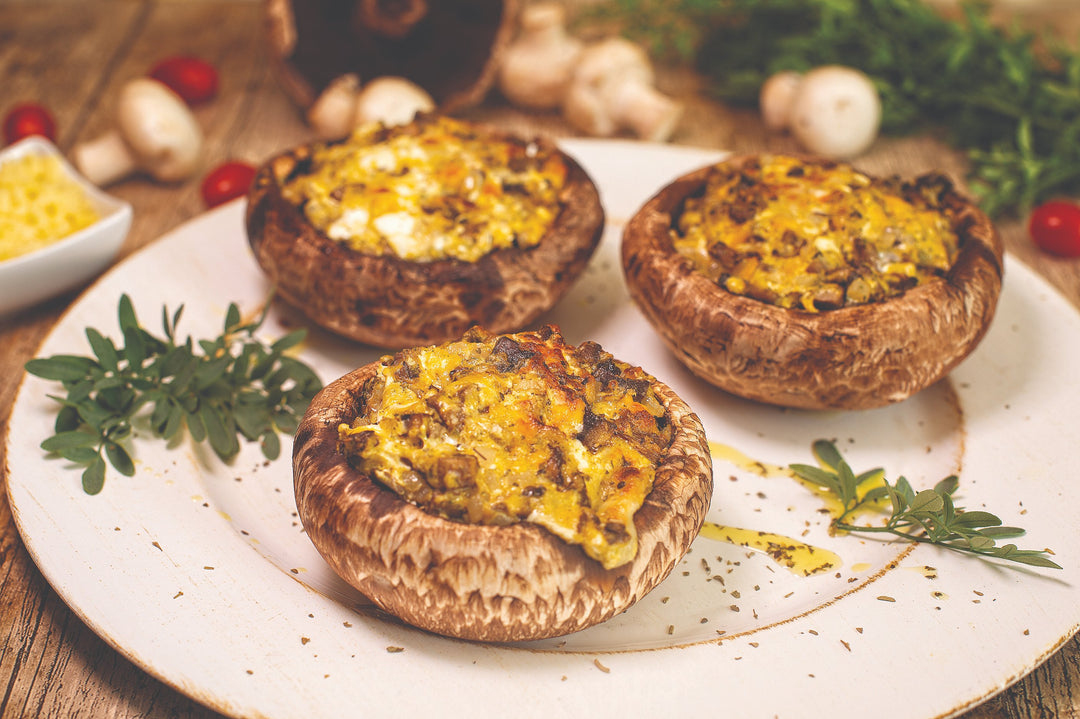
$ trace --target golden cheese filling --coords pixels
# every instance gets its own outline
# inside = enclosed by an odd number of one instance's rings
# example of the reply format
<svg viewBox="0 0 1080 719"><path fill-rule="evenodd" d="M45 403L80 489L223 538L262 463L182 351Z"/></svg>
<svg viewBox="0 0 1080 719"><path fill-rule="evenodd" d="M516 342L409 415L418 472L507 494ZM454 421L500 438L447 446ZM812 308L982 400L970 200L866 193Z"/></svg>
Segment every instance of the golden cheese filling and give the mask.
<svg viewBox="0 0 1080 719"><path fill-rule="evenodd" d="M652 378L640 369L616 360L595 343L568 346L556 328L546 327L538 331L496 336L474 327L461 340L437 346L409 349L385 358L376 376L364 387L363 412L350 424L340 425L340 448L353 466L426 511L452 521L500 526L525 521L540 525L610 569L631 561L637 553L637 536L633 519L653 486L656 466L674 436L666 410L654 392Z"/></svg>
<svg viewBox="0 0 1080 719"><path fill-rule="evenodd" d="M720 164L712 169L702 194L687 199L671 233L676 250L690 259L696 269L727 290L786 308L796 308L812 312L881 301L946 274L958 256L959 240L953 228L953 185L942 175L927 175L909 183L894 179L873 179L844 163L825 161L810 162L786 156L766 156L738 167Z"/></svg>
<svg viewBox="0 0 1080 719"><path fill-rule="evenodd" d="M374 124L360 128L342 142L322 144L315 149L309 165L283 185L283 196L303 211L308 221L330 238L368 255L395 255L407 261L425 262L451 258L472 262L497 249L534 247L552 226L560 210L559 194L566 181L567 167L561 156L552 148L535 143L487 135L464 122L444 117L426 117L404 126L390 127Z"/></svg>

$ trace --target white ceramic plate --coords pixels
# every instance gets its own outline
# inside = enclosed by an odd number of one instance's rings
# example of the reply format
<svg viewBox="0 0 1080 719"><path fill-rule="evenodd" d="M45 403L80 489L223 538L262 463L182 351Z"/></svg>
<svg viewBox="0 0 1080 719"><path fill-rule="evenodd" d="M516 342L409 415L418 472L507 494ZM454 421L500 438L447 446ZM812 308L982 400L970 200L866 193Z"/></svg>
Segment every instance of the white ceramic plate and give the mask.
<svg viewBox="0 0 1080 719"><path fill-rule="evenodd" d="M857 471L881 464L893 480L902 473L920 489L959 470L961 506L988 510L1029 529L1020 546L1053 549L1063 571L1006 566L932 548L828 535L823 500L788 477L755 472L752 463L717 457L711 522L800 539L839 556L837 567L809 577L792 573L761 552L700 537L680 569L644 600L612 621L569 637L517 647L472 644L429 635L381 617L327 569L305 537L295 516L289 461L266 462L252 446L228 467L203 448L138 441L134 478L111 472L100 496L83 495L77 469L43 456L37 445L50 433L56 407L46 396L55 386L27 376L12 413L7 448L9 499L26 546L53 587L90 627L148 672L225 714L237 716L497 716L694 716L715 712L742 717L940 717L972 707L1029 672L1076 632L1080 609L1075 590L1080 550L1072 508L1080 505L1079 461L1080 389L1074 366L1080 351L1080 315L1028 269L1010 260L999 314L983 344L949 379L898 406L858 413L784 411L731 398L692 378L666 351L626 297L618 261L618 235L627 216L666 180L720 156L703 151L617 142L577 141L564 144L594 174L609 212L608 234L586 275L550 316L575 343L589 337L672 385L701 415L711 440L764 463L808 462L814 438L835 438ZM89 352L82 330L90 324L115 337L117 298L128 291L148 329L158 327L162 305L186 307L180 331L200 338L217 334L230 300L253 313L269 290L247 249L238 202L196 219L109 272L71 308L41 349L41 355ZM313 332L302 353L327 381L376 357L378 353ZM265 325L268 336L279 336L299 320L279 308Z"/></svg>
<svg viewBox="0 0 1080 719"><path fill-rule="evenodd" d="M29 155L54 157L60 162L63 173L78 183L95 208L100 218L96 223L36 251L0 262L0 315L13 313L83 285L106 269L116 256L129 230L132 219L132 209L130 204L105 193L78 173L51 142L39 136L32 136L19 141L0 151L0 163Z"/></svg>

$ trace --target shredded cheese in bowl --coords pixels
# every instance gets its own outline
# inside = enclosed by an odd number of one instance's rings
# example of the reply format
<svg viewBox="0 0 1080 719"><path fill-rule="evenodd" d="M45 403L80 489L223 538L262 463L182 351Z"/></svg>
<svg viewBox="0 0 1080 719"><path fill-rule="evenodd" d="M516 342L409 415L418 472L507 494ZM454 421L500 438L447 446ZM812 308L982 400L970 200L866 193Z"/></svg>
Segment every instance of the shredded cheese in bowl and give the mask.
<svg viewBox="0 0 1080 719"><path fill-rule="evenodd" d="M0 316L6 316L64 292L78 288L107 268L116 257L130 228L133 210L129 203L103 192L80 175L64 158L59 149L46 138L31 135L0 150Z"/></svg>
<svg viewBox="0 0 1080 719"><path fill-rule="evenodd" d="M65 173L59 159L49 155L28 154L0 163L0 262L36 251L97 222L100 216L91 201L80 186Z"/></svg>

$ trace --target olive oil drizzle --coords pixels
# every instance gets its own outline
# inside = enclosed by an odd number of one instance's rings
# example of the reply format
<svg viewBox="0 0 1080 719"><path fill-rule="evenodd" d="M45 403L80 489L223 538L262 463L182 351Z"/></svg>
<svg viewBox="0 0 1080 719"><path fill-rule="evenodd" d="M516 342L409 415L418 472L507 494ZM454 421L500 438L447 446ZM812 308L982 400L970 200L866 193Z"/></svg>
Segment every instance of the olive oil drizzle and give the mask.
<svg viewBox="0 0 1080 719"><path fill-rule="evenodd" d="M727 462L741 469L755 474L764 478L785 477L797 482L814 495L823 503L825 511L834 519L840 517L844 512L844 508L838 496L830 490L800 476L788 467L766 463L752 458L732 447L716 442L709 442L710 452L713 459ZM854 519L865 512L884 511L886 503L882 502L868 502L866 506L855 513L849 513L849 517ZM870 480L866 485L867 489L883 485L882 479Z"/></svg>
<svg viewBox="0 0 1080 719"><path fill-rule="evenodd" d="M810 576L842 566L842 560L837 554L790 537L768 532L727 526L706 521L699 535L712 540L750 548L768 555L776 562L798 575ZM837 516L842 509L836 497L822 488L799 477L786 466L771 464L754 459L733 447L716 442L709 442L710 452L714 461L724 461L746 471L765 478L784 477L797 481L821 499L831 516Z"/></svg>
<svg viewBox="0 0 1080 719"><path fill-rule="evenodd" d="M958 474L951 475L938 482L933 489L915 490L903 475L892 485L885 479L883 470L879 468L856 474L842 457L833 443L827 440L816 440L812 448L820 466L796 464L783 468L752 460L737 450L711 442L710 449L714 459L723 459L761 476L792 476L826 500L827 512L833 516L829 532L879 533L895 535L919 543L935 544L956 551L1039 567L1061 569L1050 557L1052 550L1025 550L1011 543L998 545L998 541L1021 536L1026 532L1022 528L1004 525L998 516L983 510L970 511L954 505L952 496L959 483ZM881 521L869 524L855 524L855 517L864 513L879 515ZM730 540L732 533L709 530L717 538ZM765 540L766 552L772 545L772 540ZM793 547L802 543L790 539Z"/></svg>
<svg viewBox="0 0 1080 719"><path fill-rule="evenodd" d="M765 553L777 563L798 575L809 576L821 573L841 566L842 562L841 558L833 552L781 535L762 531L725 526L707 521L700 531L700 536L713 540L750 548Z"/></svg>
<svg viewBox="0 0 1080 719"><path fill-rule="evenodd" d="M798 476L786 466L771 464L754 459L733 447L716 442L709 442L710 452L714 461L723 461L733 465L738 468L765 478L785 477L799 483L816 496L823 502L830 516L839 516L843 509L837 497L826 489L804 479Z"/></svg>

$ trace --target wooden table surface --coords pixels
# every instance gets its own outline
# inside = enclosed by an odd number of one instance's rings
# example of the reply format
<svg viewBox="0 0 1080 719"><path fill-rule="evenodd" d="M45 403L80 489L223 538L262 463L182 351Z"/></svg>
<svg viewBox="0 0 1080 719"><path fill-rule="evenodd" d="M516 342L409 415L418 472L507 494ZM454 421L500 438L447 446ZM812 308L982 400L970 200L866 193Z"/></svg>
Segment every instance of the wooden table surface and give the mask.
<svg viewBox="0 0 1080 719"><path fill-rule="evenodd" d="M0 114L19 101L37 100L53 110L58 126L58 143L64 151L106 129L111 102L123 81L145 73L156 60L174 53L194 54L212 62L220 70L221 95L195 112L207 138L206 167L234 158L256 163L275 152L309 139L311 133L270 72L263 40L261 4L254 2L189 1L185 2L24 2L0 0ZM58 598L30 559L15 528L5 492L0 503L0 717L210 717L216 713L146 673L100 639ZM672 143L744 151L791 148L791 140L765 132L752 111L733 111L703 98L698 79L685 69L662 69L661 88L685 101L684 117ZM1080 639L1073 638L1036 670L1003 693L963 715L967 719L1025 719L1080 716ZM125 257L203 211L199 190L200 175L179 185L162 185L138 177L110 187L110 192L134 204L134 222L122 252ZM68 295L0 321L0 434L4 434L22 369L75 295ZM909 174L939 168L963 176L964 158L930 138L881 139L859 162L869 170ZM1049 258L1032 248L1019 221L1000 225L1012 255L1034 268L1080 307L1080 261ZM461 114L517 130L563 136L575 134L555 115L525 114L509 107L496 91L482 105ZM1012 6L1024 22L1053 25L1072 39L1080 32L1080 3L1055 3L1056 13Z"/></svg>

